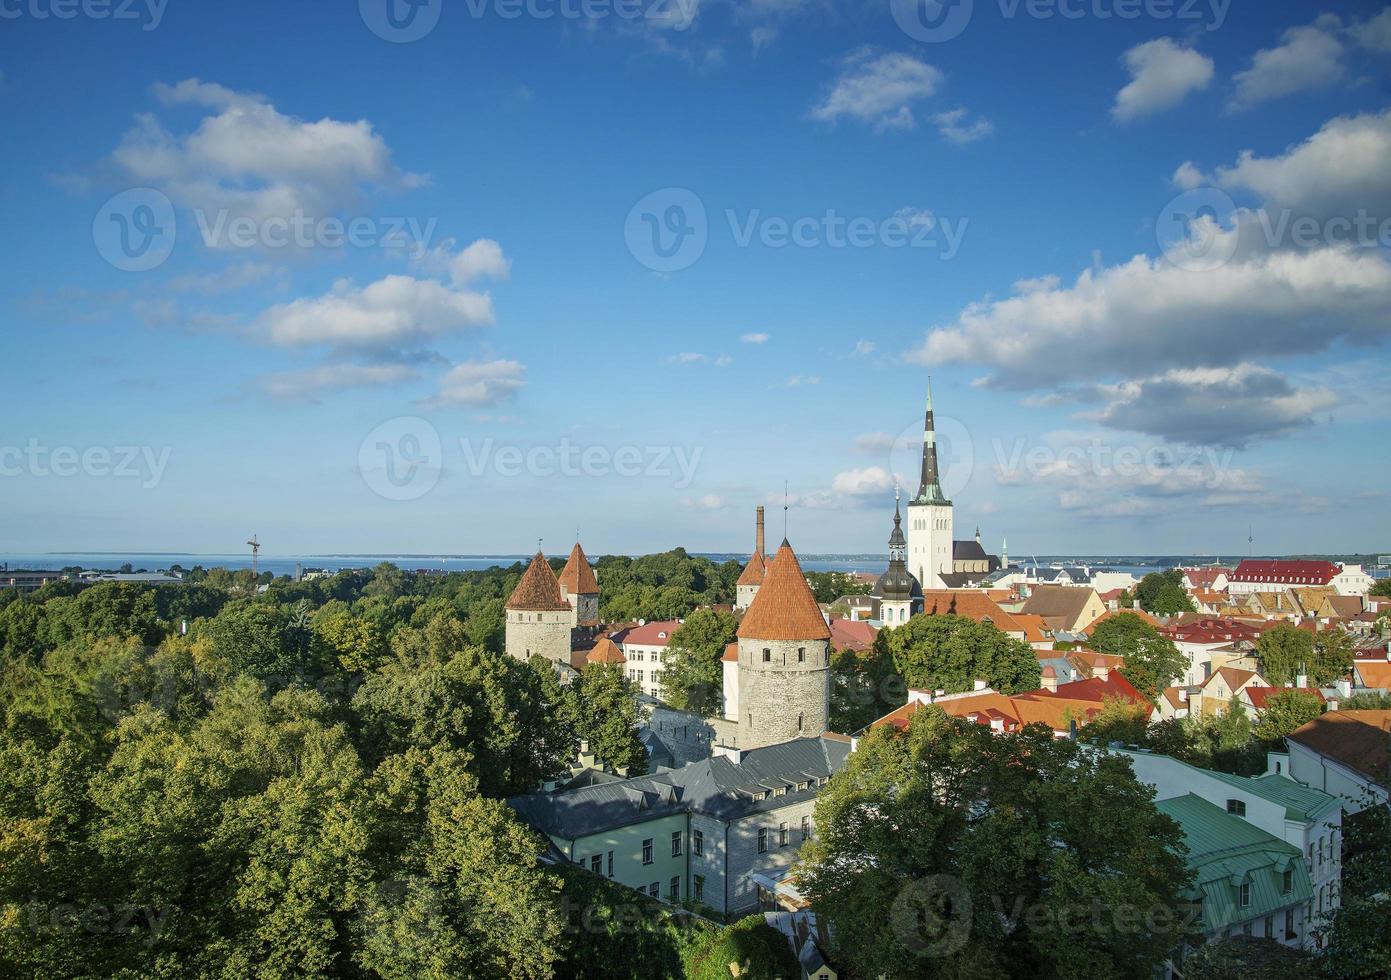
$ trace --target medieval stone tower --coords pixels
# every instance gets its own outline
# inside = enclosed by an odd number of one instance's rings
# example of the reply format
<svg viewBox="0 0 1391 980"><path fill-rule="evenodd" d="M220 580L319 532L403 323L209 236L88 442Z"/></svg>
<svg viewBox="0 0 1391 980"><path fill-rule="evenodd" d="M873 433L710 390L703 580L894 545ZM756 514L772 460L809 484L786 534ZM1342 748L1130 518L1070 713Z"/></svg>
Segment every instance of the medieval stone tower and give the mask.
<svg viewBox="0 0 1391 980"><path fill-rule="evenodd" d="M508 654L523 660L539 655L555 663L568 665L570 661L573 609L562 594L560 585L543 553L538 550L506 604L505 645Z"/></svg>
<svg viewBox="0 0 1391 980"><path fill-rule="evenodd" d="M735 610L748 610L762 583L766 569L764 530L764 507L759 505L756 510L756 545L751 558L743 570L736 584L736 595Z"/></svg>
<svg viewBox="0 0 1391 980"><path fill-rule="evenodd" d="M592 626L597 624L599 616L599 588L595 574L578 540L572 550L558 580L564 597L572 609L572 626Z"/></svg>
<svg viewBox="0 0 1391 980"><path fill-rule="evenodd" d="M790 545L784 540L766 570L763 580L738 629L738 748L749 749L802 737L817 737L828 729L829 705L829 642L831 634Z"/></svg>
<svg viewBox="0 0 1391 980"><path fill-rule="evenodd" d="M920 484L917 494L909 501L907 508L907 567L923 589L946 588L948 583L941 576L954 574L953 533L953 510L940 485L931 391L929 382L925 417Z"/></svg>

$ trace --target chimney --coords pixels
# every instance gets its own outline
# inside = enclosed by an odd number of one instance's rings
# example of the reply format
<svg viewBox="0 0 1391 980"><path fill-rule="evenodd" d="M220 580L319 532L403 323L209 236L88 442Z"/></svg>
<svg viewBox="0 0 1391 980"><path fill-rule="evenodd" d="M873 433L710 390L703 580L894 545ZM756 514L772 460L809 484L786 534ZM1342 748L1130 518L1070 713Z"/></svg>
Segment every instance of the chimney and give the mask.
<svg viewBox="0 0 1391 980"><path fill-rule="evenodd" d="M974 682L974 690L978 692L986 690L989 685L987 680L983 679L976 679Z"/></svg>
<svg viewBox="0 0 1391 980"><path fill-rule="evenodd" d="M1093 668L1092 677L1106 683L1109 679L1109 666L1103 663L1097 663Z"/></svg>
<svg viewBox="0 0 1391 980"><path fill-rule="evenodd" d="M1343 678L1336 681L1335 686L1340 697L1345 698L1351 697L1351 689L1352 687L1350 679Z"/></svg>
<svg viewBox="0 0 1391 980"><path fill-rule="evenodd" d="M1051 666L1044 666L1041 672L1042 687L1045 691L1052 692L1056 692L1058 685L1056 670Z"/></svg>
<svg viewBox="0 0 1391 980"><path fill-rule="evenodd" d="M1297 675L1295 686L1298 688L1303 689L1308 687L1308 676L1302 673Z"/></svg>
<svg viewBox="0 0 1391 980"><path fill-rule="evenodd" d="M756 543L755 554L763 554L765 546L765 523L764 516L765 512L764 507L761 505L756 508Z"/></svg>

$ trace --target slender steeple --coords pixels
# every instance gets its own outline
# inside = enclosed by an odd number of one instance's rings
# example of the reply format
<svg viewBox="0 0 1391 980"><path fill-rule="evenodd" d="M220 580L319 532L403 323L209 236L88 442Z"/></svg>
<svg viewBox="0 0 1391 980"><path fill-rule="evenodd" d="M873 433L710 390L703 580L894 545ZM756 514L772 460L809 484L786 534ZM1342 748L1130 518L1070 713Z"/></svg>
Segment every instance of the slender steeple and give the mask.
<svg viewBox="0 0 1391 980"><path fill-rule="evenodd" d="M902 522L899 504L900 495L897 486L895 492L895 506L894 525L888 542L889 546L889 557L891 563L897 562L901 563L906 560L906 541L902 528Z"/></svg>
<svg viewBox="0 0 1391 980"><path fill-rule="evenodd" d="M915 581L906 567L907 548L899 505L899 495L896 487L894 525L888 543L889 566L885 573L877 580L873 594L883 600L894 602L911 602L913 598ZM906 619L909 611L905 610L901 619Z"/></svg>
<svg viewBox="0 0 1391 980"><path fill-rule="evenodd" d="M950 504L940 485L930 380L929 377L925 417L920 486L913 503L929 503Z"/></svg>

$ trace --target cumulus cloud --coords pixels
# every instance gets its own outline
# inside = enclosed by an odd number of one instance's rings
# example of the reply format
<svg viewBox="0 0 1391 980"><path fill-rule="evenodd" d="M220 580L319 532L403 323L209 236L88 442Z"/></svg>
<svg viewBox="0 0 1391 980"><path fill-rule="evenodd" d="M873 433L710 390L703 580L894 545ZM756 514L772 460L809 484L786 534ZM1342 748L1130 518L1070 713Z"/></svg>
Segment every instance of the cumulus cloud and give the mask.
<svg viewBox="0 0 1391 980"><path fill-rule="evenodd" d="M970 120L968 111L962 107L951 110L935 114L932 118L940 134L951 142L961 145L972 143L991 135L994 131L994 124L981 116Z"/></svg>
<svg viewBox="0 0 1391 980"><path fill-rule="evenodd" d="M436 396L431 400L432 404L443 407L456 406L486 406L498 404L510 398L525 385L525 368L520 362L509 360L496 360L487 362L469 361L455 365L442 379Z"/></svg>
<svg viewBox="0 0 1391 980"><path fill-rule="evenodd" d="M865 468L842 471L833 478L831 489L835 493L849 497L881 496L891 493L898 483L893 475L885 467L873 466Z"/></svg>
<svg viewBox="0 0 1391 980"><path fill-rule="evenodd" d="M788 378L786 382L786 387L792 387L816 385L820 383L820 378L817 376L811 376L793 375Z"/></svg>
<svg viewBox="0 0 1391 980"><path fill-rule="evenodd" d="M1374 17L1363 23L1354 26L1351 31L1358 43L1371 50L1383 52L1391 52L1391 7L1387 7Z"/></svg>
<svg viewBox="0 0 1391 980"><path fill-rule="evenodd" d="M1231 367L1176 369L1155 376L1095 387L1091 394L1105 401L1105 406L1089 416L1109 427L1157 435L1171 442L1241 448L1256 438L1280 435L1313 424L1316 414L1330 410L1340 402L1331 390L1321 387L1297 387L1288 377L1271 369L1248 362Z"/></svg>
<svg viewBox="0 0 1391 980"><path fill-rule="evenodd" d="M303 370L272 373L257 379L257 387L265 394L275 399L317 401L321 395L345 390L396 385L416 380L420 377L412 367L402 364L374 364L330 363Z"/></svg>
<svg viewBox="0 0 1391 980"><path fill-rule="evenodd" d="M415 343L434 336L493 323L491 297L481 293L454 290L437 281L401 275L389 275L364 287L357 287L347 280L338 280L328 294L302 298L266 309L257 320L258 329L273 343L288 346L327 344L342 346L368 346Z"/></svg>
<svg viewBox="0 0 1391 980"><path fill-rule="evenodd" d="M700 510L719 510L728 506L728 502L724 497L714 494L707 494L696 497L684 497L679 499L679 504L683 507Z"/></svg>
<svg viewBox="0 0 1391 980"><path fill-rule="evenodd" d="M764 344L769 338L769 334L765 332L752 332L741 335L740 342L748 344Z"/></svg>
<svg viewBox="0 0 1391 980"><path fill-rule="evenodd" d="M1288 29L1281 36L1279 46L1258 51L1254 56L1250 67L1234 76L1236 87L1228 108L1238 110L1304 90L1326 86L1342 78L1346 74L1343 62L1344 46L1341 38L1342 26L1337 16L1325 14L1309 25Z"/></svg>
<svg viewBox="0 0 1391 980"><path fill-rule="evenodd" d="M1219 167L1212 179L1223 188L1247 190L1259 195L1272 206L1323 217L1338 215L1353 216L1361 208L1382 221L1391 215L1391 110L1329 120L1313 135L1276 156L1259 157L1249 150L1242 153L1233 166ZM1187 162L1179 171L1186 173L1200 173L1193 164Z"/></svg>
<svg viewBox="0 0 1391 980"><path fill-rule="evenodd" d="M1122 60L1132 80L1118 92L1112 114L1117 120L1126 121L1177 105L1191 93L1206 88L1213 78L1214 66L1212 59L1190 48L1178 44L1169 38L1160 38L1134 46L1124 54Z"/></svg>
<svg viewBox="0 0 1391 980"><path fill-rule="evenodd" d="M811 110L811 117L828 123L847 118L871 125L877 130L906 129L916 126L913 105L933 96L945 78L940 70L910 55L899 53L876 53L872 48L864 47L852 52L843 59L840 72L821 99Z"/></svg>
<svg viewBox="0 0 1391 980"><path fill-rule="evenodd" d="M852 356L862 357L870 355L875 351L877 346L875 342L859 338L851 352Z"/></svg>
<svg viewBox="0 0 1391 980"><path fill-rule="evenodd" d="M856 435L854 445L857 451L876 454L889 452L894 448L896 436L882 432L874 432Z"/></svg>
<svg viewBox="0 0 1391 980"><path fill-rule="evenodd" d="M385 141L368 120L300 119L280 112L263 96L191 78L173 85L157 84L152 91L160 102L169 107L195 107L206 111L194 129L179 134L167 129L153 113L141 114L110 157L124 177L161 190L180 206L262 220L271 217L292 218L297 212L313 217L330 216L360 200L366 189L375 186L417 186L424 178L397 169Z"/></svg>
<svg viewBox="0 0 1391 980"><path fill-rule="evenodd" d="M447 276L455 286L464 286L484 278L499 280L507 278L510 273L511 261L504 255L500 245L492 239L478 239L461 250L455 251L457 244L455 240L449 239L417 256L415 262L418 267L431 274Z"/></svg>

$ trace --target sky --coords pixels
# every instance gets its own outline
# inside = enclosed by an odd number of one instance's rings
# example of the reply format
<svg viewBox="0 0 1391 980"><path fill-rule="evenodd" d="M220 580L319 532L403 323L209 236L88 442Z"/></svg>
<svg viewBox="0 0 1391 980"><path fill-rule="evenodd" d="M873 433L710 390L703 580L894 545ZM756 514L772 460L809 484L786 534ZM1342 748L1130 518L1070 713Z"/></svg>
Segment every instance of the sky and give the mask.
<svg viewBox="0 0 1391 980"><path fill-rule="evenodd" d="M1262 553L1391 551L1386 423L1391 400L1391 8L1382 3L1195 0L753 0L373 0L327 3L8 0L0 1L0 185L11 231L0 239L6 413L0 436L0 552L111 550L229 553L255 532L269 554L564 552L578 533L590 554L749 550L755 505L803 552L878 552L886 546L896 484L913 493L929 377L958 534L1012 554L1246 553Z"/></svg>

